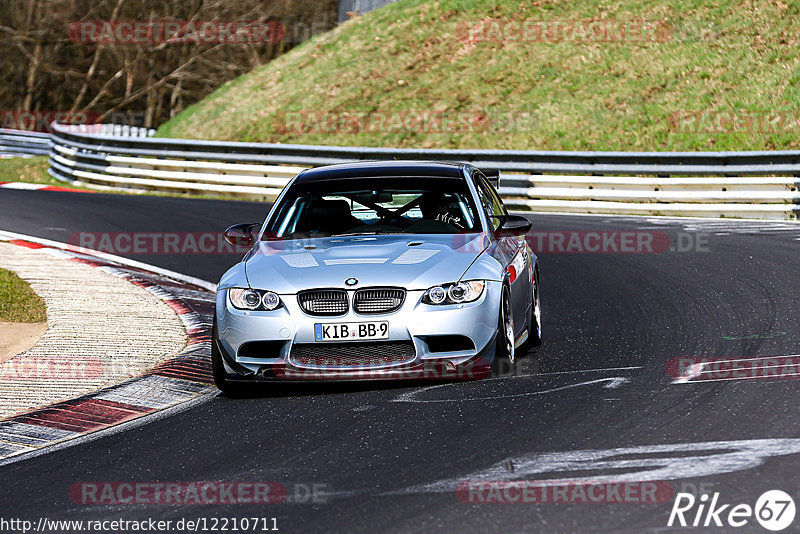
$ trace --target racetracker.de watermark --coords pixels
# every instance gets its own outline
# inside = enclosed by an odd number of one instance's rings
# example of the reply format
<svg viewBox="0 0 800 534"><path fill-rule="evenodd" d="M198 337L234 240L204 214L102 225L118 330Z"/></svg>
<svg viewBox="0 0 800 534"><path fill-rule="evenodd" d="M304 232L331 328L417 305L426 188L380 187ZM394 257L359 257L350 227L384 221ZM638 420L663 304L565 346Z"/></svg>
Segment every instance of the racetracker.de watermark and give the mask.
<svg viewBox="0 0 800 534"><path fill-rule="evenodd" d="M741 134L754 133L765 134L800 133L800 112L794 111L750 111L690 110L683 110L671 113L668 118L669 129L675 133L694 134Z"/></svg>
<svg viewBox="0 0 800 534"><path fill-rule="evenodd" d="M679 382L728 380L743 379L795 379L800 378L800 355L788 355L790 356L734 358L717 357L713 358L697 357L685 357L671 358L666 365L666 371L669 377Z"/></svg>
<svg viewBox="0 0 800 534"><path fill-rule="evenodd" d="M5 381L26 380L91 380L101 377L107 369L104 363L100 358L82 355L84 356L34 357L15 357L0 363L0 380ZM134 371L136 366L131 365Z"/></svg>
<svg viewBox="0 0 800 534"><path fill-rule="evenodd" d="M669 251L671 244L670 236L663 232L639 231L551 231L549 232L534 232L527 234L525 238L533 251L538 254L543 253L660 253Z"/></svg>
<svg viewBox="0 0 800 534"><path fill-rule="evenodd" d="M52 132L51 124L55 121L64 124L83 125L98 124L102 122L102 117L100 113L92 111L34 111L0 110L0 128L42 132Z"/></svg>
<svg viewBox="0 0 800 534"><path fill-rule="evenodd" d="M312 360L295 358L290 364L277 364L266 370L265 377L280 380L298 381L373 380L432 380L436 381L475 380L492 376L493 371L491 364L481 357L475 358L471 362L457 366L449 362L435 361L427 361L417 364L377 369L366 364L353 364L353 358L322 356ZM317 368L302 366L316 366Z"/></svg>
<svg viewBox="0 0 800 534"><path fill-rule="evenodd" d="M659 231L556 230L530 232L524 237L535 254L655 254L671 252L706 252L710 251L708 234L700 233L679 232L672 235ZM85 250L121 255L197 255L234 254L241 255L249 251L251 245L243 240L233 245L226 241L222 232L75 232L68 237L67 243ZM262 239L268 246L257 247L257 253L266 255L298 252L297 241L310 240L326 236L321 234L292 235L292 240L281 239L267 233ZM485 250L486 242L475 234L453 234L450 245L455 252L475 254ZM257 239L259 235L254 234L252 239Z"/></svg>
<svg viewBox="0 0 800 534"><path fill-rule="evenodd" d="M686 232L678 232L671 235L662 231L576 230L553 230L551 231L533 231L528 233L524 237L532 251L537 254L654 254L673 252L710 252L709 235L704 233ZM453 248L459 252L476 253L483 250L485 243L469 234L455 234L452 241Z"/></svg>
<svg viewBox="0 0 800 534"><path fill-rule="evenodd" d="M671 236L664 232L652 231L557 231L555 232L532 232L525 237L534 253L638 253L642 254L676 252L710 252L708 233L678 232Z"/></svg>
<svg viewBox="0 0 800 534"><path fill-rule="evenodd" d="M356 110L336 111L302 110L296 111L279 112L274 118L274 127L277 132L283 134L347 134L370 133L445 133L530 132L536 127L536 121L533 113L527 112L485 110L465 111L415 110L379 111L360 111Z"/></svg>
<svg viewBox="0 0 800 534"><path fill-rule="evenodd" d="M69 498L73 503L81 505L148 505L203 504L207 505L266 504L287 504L322 503L327 502L333 490L329 484L316 482L302 482L292 483L240 481L151 482L104 482L95 481L74 483L69 489Z"/></svg>
<svg viewBox="0 0 800 534"><path fill-rule="evenodd" d="M561 504L618 503L645 504L670 502L675 491L670 483L661 481L625 482L590 481L467 481L459 483L455 494L459 500L466 503L499 504Z"/></svg>
<svg viewBox="0 0 800 534"><path fill-rule="evenodd" d="M286 28L278 21L220 21L216 20L198 21L165 20L155 21L129 20L125 21L90 20L73 22L69 26L68 35L71 40L80 44L152 45L166 43L215 44L263 44L278 43L286 37Z"/></svg>
<svg viewBox="0 0 800 534"><path fill-rule="evenodd" d="M226 241L224 233L218 232L80 232L71 234L68 238L67 243L82 249L121 255L156 255L167 254L186 255L245 254L251 247L244 242L233 245Z"/></svg>
<svg viewBox="0 0 800 534"><path fill-rule="evenodd" d="M485 18L481 20L461 22L457 25L457 37L461 40L474 43L479 42L562 43L654 43L671 41L675 29L664 20L622 19L574 19L542 20L532 19L518 20Z"/></svg>

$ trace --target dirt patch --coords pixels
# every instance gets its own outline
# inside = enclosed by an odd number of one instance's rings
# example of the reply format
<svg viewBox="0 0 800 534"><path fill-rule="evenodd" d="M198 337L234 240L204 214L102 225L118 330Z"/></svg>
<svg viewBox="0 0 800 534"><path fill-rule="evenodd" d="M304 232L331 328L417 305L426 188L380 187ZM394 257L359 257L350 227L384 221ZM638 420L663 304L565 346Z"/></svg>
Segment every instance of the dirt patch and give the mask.
<svg viewBox="0 0 800 534"><path fill-rule="evenodd" d="M0 363L4 362L21 353L33 347L47 329L47 323L18 323L0 322Z"/></svg>

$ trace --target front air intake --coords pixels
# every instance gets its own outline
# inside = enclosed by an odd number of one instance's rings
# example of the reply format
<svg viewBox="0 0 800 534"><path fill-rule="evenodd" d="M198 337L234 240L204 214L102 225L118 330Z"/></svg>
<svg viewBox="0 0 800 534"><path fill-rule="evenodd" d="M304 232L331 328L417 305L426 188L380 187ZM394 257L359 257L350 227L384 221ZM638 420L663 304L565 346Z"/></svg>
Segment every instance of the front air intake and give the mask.
<svg viewBox="0 0 800 534"><path fill-rule="evenodd" d="M314 316L335 316L347 314L348 308L348 297L346 291L337 289L321 289L319 290L311 290L299 292L297 296L299 305L306 314Z"/></svg>
<svg viewBox="0 0 800 534"><path fill-rule="evenodd" d="M355 311L360 314L382 314L394 312L400 308L405 298L405 290L397 288L369 288L358 290L355 294L353 304Z"/></svg>

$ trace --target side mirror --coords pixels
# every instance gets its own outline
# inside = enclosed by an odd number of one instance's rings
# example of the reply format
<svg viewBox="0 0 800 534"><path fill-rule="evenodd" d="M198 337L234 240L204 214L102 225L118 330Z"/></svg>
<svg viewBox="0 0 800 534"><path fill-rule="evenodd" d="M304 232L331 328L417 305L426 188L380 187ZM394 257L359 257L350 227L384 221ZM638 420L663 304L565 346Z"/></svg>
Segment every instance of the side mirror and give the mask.
<svg viewBox="0 0 800 534"><path fill-rule="evenodd" d="M246 223L244 224L238 224L231 226L225 230L224 235L225 240L232 245L237 246L245 245L249 248L252 247L255 241L255 232L260 227L260 223Z"/></svg>
<svg viewBox="0 0 800 534"><path fill-rule="evenodd" d="M532 222L525 217L516 215L508 215L500 219L503 223L494 232L496 237L520 236L528 233L532 227Z"/></svg>

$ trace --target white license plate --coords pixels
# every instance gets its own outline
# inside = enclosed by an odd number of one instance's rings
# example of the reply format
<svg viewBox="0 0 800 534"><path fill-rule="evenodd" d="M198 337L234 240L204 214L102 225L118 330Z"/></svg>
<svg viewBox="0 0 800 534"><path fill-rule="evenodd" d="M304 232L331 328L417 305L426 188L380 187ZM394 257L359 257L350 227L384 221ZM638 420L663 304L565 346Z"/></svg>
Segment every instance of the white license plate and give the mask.
<svg viewBox="0 0 800 534"><path fill-rule="evenodd" d="M387 321L380 322L338 323L316 323L314 326L315 341L319 342L326 341L364 340L388 339L389 335L389 325Z"/></svg>

